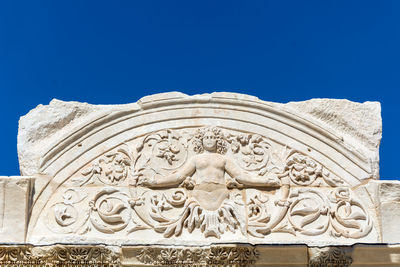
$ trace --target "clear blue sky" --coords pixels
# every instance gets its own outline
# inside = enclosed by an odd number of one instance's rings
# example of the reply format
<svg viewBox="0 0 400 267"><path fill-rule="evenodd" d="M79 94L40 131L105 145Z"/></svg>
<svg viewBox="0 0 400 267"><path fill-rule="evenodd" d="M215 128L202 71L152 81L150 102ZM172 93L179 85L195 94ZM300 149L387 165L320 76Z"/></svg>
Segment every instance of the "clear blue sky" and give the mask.
<svg viewBox="0 0 400 267"><path fill-rule="evenodd" d="M0 4L0 86L2 99L1 112L2 117L0 175L19 175L16 144L18 119L40 103L46 104L53 98L107 104L135 102L142 96L160 92L176 90L189 94L217 91L231 91L255 95L264 100L283 102L325 97L349 99L355 101L380 101L382 105L383 135L381 146L381 179L398 179L399 124L400 56L400 1L239 1L50 1L34 1L2 0Z"/></svg>

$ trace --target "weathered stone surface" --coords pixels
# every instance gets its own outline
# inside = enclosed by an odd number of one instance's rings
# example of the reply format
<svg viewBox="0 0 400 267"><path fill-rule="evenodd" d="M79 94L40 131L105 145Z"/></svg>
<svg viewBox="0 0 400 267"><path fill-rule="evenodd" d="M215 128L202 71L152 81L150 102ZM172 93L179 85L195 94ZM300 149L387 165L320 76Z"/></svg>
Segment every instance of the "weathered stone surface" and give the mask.
<svg viewBox="0 0 400 267"><path fill-rule="evenodd" d="M39 105L24 116L20 117L18 133L18 152L21 175L35 175L40 173L39 168L41 160L49 146L56 145L64 136L74 132L76 129L75 127L86 120L91 119L95 120L110 112L122 109L122 108L129 109L135 108L135 104L127 105L92 105L87 103L73 102L67 102L54 99L47 105Z"/></svg>
<svg viewBox="0 0 400 267"><path fill-rule="evenodd" d="M290 266L303 267L323 267L332 266L351 267L355 266L394 267L400 265L400 245L357 245L346 247L308 247L304 245L286 245L252 246L237 244L224 244L212 246L203 246L199 247L193 246L186 247L182 246L107 246L98 244L96 245L63 245L41 246L36 247L31 245L0 245L0 266L112 266L198 266L253 266L286 267Z"/></svg>
<svg viewBox="0 0 400 267"><path fill-rule="evenodd" d="M269 106L295 115L313 123L318 127L324 128L334 134L337 142L343 143L345 147L359 153L368 158L372 169L373 177L377 178L379 174L379 144L381 139L382 127L379 102L373 102L357 103L346 100L328 99L316 99L300 102L290 102L286 104L275 103L263 101L253 96L231 93L216 93L190 96L176 92L170 92L143 97L136 104L118 105L92 105L85 103L60 101L55 99L48 105L40 105L31 111L20 119L18 135L18 151L21 171L21 175L32 175L41 173L40 168L40 162L50 146L56 145L59 140L69 132L75 131L78 126L86 121L95 120L112 112L124 110L131 110L138 111L170 101L180 101L184 103L198 102L202 103L213 102L223 99L250 104L259 104Z"/></svg>
<svg viewBox="0 0 400 267"><path fill-rule="evenodd" d="M121 257L120 248L116 247L100 245L92 246L87 246L59 245L36 247L26 244L28 245L16 245L0 246L0 265L3 266L83 266L107 266L114 267L121 266Z"/></svg>
<svg viewBox="0 0 400 267"><path fill-rule="evenodd" d="M152 247L140 246L133 247L126 246L122 248L122 263L129 266L187 266L191 265L202 266L274 266L278 267L295 266L308 266L307 246L301 246L249 246L238 244L223 244L221 245L198 247L185 247L177 246L173 247L153 246Z"/></svg>
<svg viewBox="0 0 400 267"><path fill-rule="evenodd" d="M374 178L379 178L379 147L382 136L382 130L381 107L379 102L368 102L360 103L354 102L344 99L311 99L311 100L299 102L290 102L284 105L287 107L293 108L299 116L308 117L319 124L326 129L330 129L335 132L344 144L358 144L351 146L351 149L359 150L362 153L370 153L376 157L371 156L372 163L374 166Z"/></svg>
<svg viewBox="0 0 400 267"><path fill-rule="evenodd" d="M208 245L217 243L288 244L330 245L379 242L382 237L377 209L365 184L369 179L378 178L377 154L381 131L380 108L378 103L360 104L342 100L314 100L298 103L281 104L262 101L252 96L229 93L217 93L189 96L176 92L145 96L135 104L108 106L96 106L83 103L52 101L49 106L40 106L21 118L18 145L22 174L35 174L36 179L27 239L30 243L46 245L57 242L78 243L196 245Z"/></svg>
<svg viewBox="0 0 400 267"><path fill-rule="evenodd" d="M353 246L353 251L351 256L353 261L352 267L370 266L389 267L400 266L400 248L399 244L393 245L360 245Z"/></svg>
<svg viewBox="0 0 400 267"><path fill-rule="evenodd" d="M386 243L400 243L400 224L399 226L400 218L400 181L381 181L378 183L379 193L379 197L380 203L379 208L381 219L382 237L382 241Z"/></svg>
<svg viewBox="0 0 400 267"><path fill-rule="evenodd" d="M400 231L396 224L400 219L400 182L379 181L379 144L381 136L380 104L374 102L356 103L345 100L317 99L302 102L282 104L262 101L252 96L230 93L217 93L189 96L176 92L145 96L134 104L103 106L54 100L47 106L39 106L21 119L18 137L18 151L22 175L30 174L32 178L0 178L0 205L0 223L14 226L1 235L0 243L17 242L33 244L29 246L0 247L0 264L6 260L26 262L37 260L53 264L78 264L90 266L90 262L120 266L190 265L326 266L331 263L346 266L397 266L399 250L397 246L375 245L381 243L399 243ZM375 250L378 258L363 257ZM24 189L18 188L20 181L26 181ZM13 203L13 209L7 208L8 203ZM362 246L355 243L372 244Z"/></svg>
<svg viewBox="0 0 400 267"><path fill-rule="evenodd" d="M379 146L382 135L381 107L379 102L368 102L360 103L354 102L344 99L312 99L307 101L297 102L290 102L284 105L295 109L299 114L306 114L319 121L324 125L336 131L341 132L347 136L360 142L367 148L375 152Z"/></svg>
<svg viewBox="0 0 400 267"><path fill-rule="evenodd" d="M28 221L29 205L29 200L31 193L31 186L32 178L26 177L4 177L0 177L0 243L21 243L25 241Z"/></svg>

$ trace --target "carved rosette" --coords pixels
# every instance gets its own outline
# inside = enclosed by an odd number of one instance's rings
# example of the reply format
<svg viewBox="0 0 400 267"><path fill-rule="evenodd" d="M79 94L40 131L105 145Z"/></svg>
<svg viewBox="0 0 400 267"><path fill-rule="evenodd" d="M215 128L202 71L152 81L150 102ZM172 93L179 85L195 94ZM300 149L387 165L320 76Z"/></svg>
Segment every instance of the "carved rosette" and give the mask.
<svg viewBox="0 0 400 267"><path fill-rule="evenodd" d="M317 236L327 234L337 237L358 239L367 236L374 227L367 210L344 181L306 153L298 151L257 134L236 132L215 127L196 128L158 131L124 144L97 158L69 181L74 186L63 188L57 200L52 202L49 209L46 224L52 232L67 234L71 233L82 235L92 232L107 235L116 233L133 236L136 231L153 231L167 238L177 238L184 233L190 234L196 231L200 232L204 238L222 238L228 232L246 237L265 238L278 232L299 236ZM215 142L215 150L206 154L203 144L203 138L208 133ZM172 180L164 186L158 186L157 181ZM182 178L180 174L184 168L189 168L188 174Z"/></svg>
<svg viewBox="0 0 400 267"><path fill-rule="evenodd" d="M75 179L73 181L75 184L81 186L93 184L118 185L123 183L127 178L132 175L133 155L128 146L123 146L114 151L109 152L102 156L93 163L87 168L81 171L82 176Z"/></svg>
<svg viewBox="0 0 400 267"><path fill-rule="evenodd" d="M242 133L237 135L228 134L228 140L231 146L231 150L236 159L238 163L244 170L249 171L253 171L258 172L259 175L264 175L268 171L267 167L270 157L270 150L271 145L266 138L256 134L246 134Z"/></svg>

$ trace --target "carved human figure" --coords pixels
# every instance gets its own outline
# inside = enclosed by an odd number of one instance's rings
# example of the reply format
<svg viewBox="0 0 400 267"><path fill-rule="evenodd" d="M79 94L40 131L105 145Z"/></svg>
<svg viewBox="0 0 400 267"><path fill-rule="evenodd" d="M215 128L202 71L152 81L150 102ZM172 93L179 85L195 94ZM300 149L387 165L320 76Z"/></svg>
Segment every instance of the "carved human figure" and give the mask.
<svg viewBox="0 0 400 267"><path fill-rule="evenodd" d="M185 165L173 174L155 179L146 177L140 177L138 184L150 187L168 187L180 184L185 181L186 185L191 188L204 190L209 192L221 188L231 187L233 185L232 181L225 182L225 172L235 181L240 184L255 187L279 187L280 183L278 179L267 179L261 176L251 175L245 172L230 158L225 155L226 149L226 141L224 141L220 129L213 127L211 128L203 128L198 131L194 140L194 149L197 154L189 159Z"/></svg>
<svg viewBox="0 0 400 267"><path fill-rule="evenodd" d="M193 140L194 150L197 154L189 159L179 170L170 175L150 179L146 177L139 177L138 185L144 185L152 188L161 187L169 187L181 184L187 188L189 197L200 205L202 212L195 211L196 205L192 206L189 205L187 209L194 209L190 212L183 212L184 215L192 214L199 217L201 212L204 216L204 220L199 218L196 220L203 225L204 233L205 237L212 236L219 238L224 231L224 227L220 224L227 221L231 228L239 227L244 235L245 231L245 221L239 216L243 211L239 212L232 202L228 188L242 185L267 187L279 187L281 182L277 179L269 179L259 176L253 176L245 172L230 158L225 155L227 148L227 144L223 137L220 129L215 127L199 129ZM225 174L227 174L233 179L225 180ZM180 219L183 224L185 217Z"/></svg>

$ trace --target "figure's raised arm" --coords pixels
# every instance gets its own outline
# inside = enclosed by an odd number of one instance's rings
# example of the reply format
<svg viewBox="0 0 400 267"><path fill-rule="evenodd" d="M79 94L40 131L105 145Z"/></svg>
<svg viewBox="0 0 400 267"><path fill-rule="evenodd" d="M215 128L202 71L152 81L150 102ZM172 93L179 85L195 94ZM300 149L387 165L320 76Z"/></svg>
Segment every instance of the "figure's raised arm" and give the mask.
<svg viewBox="0 0 400 267"><path fill-rule="evenodd" d="M142 185L150 187L167 187L179 184L189 176L192 176L195 172L196 168L194 159L192 158L178 170L176 172L166 176L160 176L156 178L154 176L151 180L146 177L143 177L143 178L139 180L138 185Z"/></svg>
<svg viewBox="0 0 400 267"><path fill-rule="evenodd" d="M280 180L277 178L274 179L256 175L251 175L245 172L230 159L226 159L225 169L228 174L239 183L250 186L263 187L269 186L270 187L280 187Z"/></svg>

